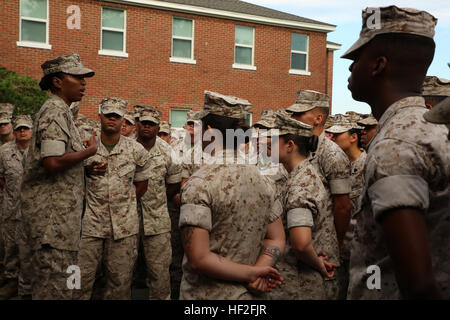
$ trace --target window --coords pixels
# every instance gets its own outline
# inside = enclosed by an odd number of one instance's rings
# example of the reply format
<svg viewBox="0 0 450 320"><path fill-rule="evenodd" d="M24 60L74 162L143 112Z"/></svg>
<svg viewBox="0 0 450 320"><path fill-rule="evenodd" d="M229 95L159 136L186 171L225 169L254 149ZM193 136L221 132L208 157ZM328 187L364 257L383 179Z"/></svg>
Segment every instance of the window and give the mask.
<svg viewBox="0 0 450 320"><path fill-rule="evenodd" d="M235 62L233 65L234 68L239 68L252 70L256 70L256 67L254 65L254 28L245 26L236 25L235 34Z"/></svg>
<svg viewBox="0 0 450 320"><path fill-rule="evenodd" d="M309 39L307 35L295 33L292 33L291 46L291 68L290 73L297 74L302 74L309 75L308 68L308 45Z"/></svg>
<svg viewBox="0 0 450 320"><path fill-rule="evenodd" d="M195 63L195 60L193 59L194 45L194 20L189 19L174 17L172 27L172 52L170 61L175 62Z"/></svg>
<svg viewBox="0 0 450 320"><path fill-rule="evenodd" d="M191 110L189 109L170 109L170 122L173 128L183 128L187 120L187 113Z"/></svg>
<svg viewBox="0 0 450 320"><path fill-rule="evenodd" d="M101 45L101 49L98 54L117 56L128 57L125 47L126 41L126 11L121 9L113 8L102 7L102 16Z"/></svg>
<svg viewBox="0 0 450 320"><path fill-rule="evenodd" d="M51 49L51 47L48 43L48 0L20 0L20 38L16 45L23 46L47 49Z"/></svg>

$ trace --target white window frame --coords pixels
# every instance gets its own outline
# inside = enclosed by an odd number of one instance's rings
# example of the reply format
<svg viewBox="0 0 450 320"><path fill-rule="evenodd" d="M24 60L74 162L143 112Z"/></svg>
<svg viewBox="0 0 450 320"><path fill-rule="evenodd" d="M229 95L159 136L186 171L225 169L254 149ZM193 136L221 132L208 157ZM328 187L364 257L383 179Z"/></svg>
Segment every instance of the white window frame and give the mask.
<svg viewBox="0 0 450 320"><path fill-rule="evenodd" d="M186 108L178 108L174 107L176 108L170 108L169 111L169 123L173 124L172 123L172 112L170 111L188 111L185 113L189 113L188 112L192 111L192 109ZM173 128L177 129L181 129L179 128L173 127ZM183 128L182 126L181 128Z"/></svg>
<svg viewBox="0 0 450 320"><path fill-rule="evenodd" d="M233 68L238 69L250 70L254 71L257 70L257 69L254 63L255 42L255 27L251 27L243 25L235 25L235 29L234 54L234 62L232 66ZM236 28L237 26L241 26L251 28L253 29L253 45L237 44L236 41ZM252 61L251 65L244 64L240 64L236 63L236 47L252 48Z"/></svg>
<svg viewBox="0 0 450 320"><path fill-rule="evenodd" d="M47 6L47 19L34 18L30 17L22 17L21 14L21 3L19 0L19 41L16 42L16 45L22 47L27 47L34 48L51 50L52 46L49 43L49 1L51 0L47 0L46 2ZM37 22L45 22L46 24L46 43L31 41L22 41L22 20L32 21Z"/></svg>
<svg viewBox="0 0 450 320"><path fill-rule="evenodd" d="M306 47L307 51L306 52L304 51L292 50L292 34L294 34L293 32L291 35L291 43L290 62L290 67L289 74L302 75L311 75L311 72L307 71L309 70L309 35L298 33L296 34L301 34L306 36L307 40L306 43ZM305 54L306 56L306 69L304 70L296 69L292 69L292 54L294 53L301 54Z"/></svg>
<svg viewBox="0 0 450 320"><path fill-rule="evenodd" d="M194 58L194 50L195 28L195 20L193 19L177 16L173 16L172 19L172 25L171 46L171 55L169 60L170 62L179 63L192 64L196 64L196 60ZM181 19L188 20L192 21L192 37L190 38L191 37L174 36L173 32L174 20L175 19ZM174 57L173 55L174 39L184 40L188 40L191 41L191 58Z"/></svg>
<svg viewBox="0 0 450 320"><path fill-rule="evenodd" d="M129 55L126 51L126 42L127 20L127 10L122 8L103 6L101 6L101 13L100 24L101 28L100 37L100 49L98 52L99 55L103 55L128 58ZM103 8L111 9L116 10L122 10L124 13L124 29L113 28L109 27L103 27ZM123 51L115 50L103 49L102 45L103 43L103 30L107 31L122 32L123 34Z"/></svg>

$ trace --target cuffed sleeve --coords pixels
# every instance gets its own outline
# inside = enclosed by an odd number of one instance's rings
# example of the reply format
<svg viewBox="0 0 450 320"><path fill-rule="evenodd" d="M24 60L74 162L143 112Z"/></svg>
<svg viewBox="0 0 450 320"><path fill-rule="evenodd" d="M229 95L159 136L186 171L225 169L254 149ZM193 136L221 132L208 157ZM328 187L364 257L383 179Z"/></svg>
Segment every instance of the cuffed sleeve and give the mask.
<svg viewBox="0 0 450 320"><path fill-rule="evenodd" d="M303 208L294 208L296 209L292 209L287 212L287 225L288 229L295 227L313 227L314 225L312 213L309 209Z"/></svg>
<svg viewBox="0 0 450 320"><path fill-rule="evenodd" d="M391 209L403 207L412 207L421 210L427 210L429 206L429 188L427 182L421 177L413 175L397 175L395 176L388 176L377 181L368 189L368 193L375 219L378 220L382 214L384 212Z"/></svg>
<svg viewBox="0 0 450 320"><path fill-rule="evenodd" d="M342 179L334 179L329 181L330 189L331 190L331 194L335 195L336 194L349 194L351 191L351 183L350 178L346 178Z"/></svg>
<svg viewBox="0 0 450 320"><path fill-rule="evenodd" d="M180 213L179 228L188 225L197 227L211 231L212 225L212 221L211 212L210 208L204 206L192 204L185 204L181 206Z"/></svg>
<svg viewBox="0 0 450 320"><path fill-rule="evenodd" d="M61 141L53 140L45 140L41 141L41 156L42 158L51 157L57 157L61 156L65 154L66 146L65 142Z"/></svg>

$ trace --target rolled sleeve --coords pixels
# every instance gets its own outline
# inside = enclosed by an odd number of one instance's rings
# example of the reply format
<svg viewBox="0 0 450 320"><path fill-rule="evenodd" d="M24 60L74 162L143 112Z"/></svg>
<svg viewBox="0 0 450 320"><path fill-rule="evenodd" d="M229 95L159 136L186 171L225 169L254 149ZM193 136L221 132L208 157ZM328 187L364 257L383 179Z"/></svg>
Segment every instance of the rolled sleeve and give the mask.
<svg viewBox="0 0 450 320"><path fill-rule="evenodd" d="M167 184L173 184L180 183L181 181L182 176L181 173L176 173L178 174L171 175L167 177Z"/></svg>
<svg viewBox="0 0 450 320"><path fill-rule="evenodd" d="M280 200L276 198L272 206L271 211L269 218L269 223L271 223L275 221L282 216L283 210L282 204Z"/></svg>
<svg viewBox="0 0 450 320"><path fill-rule="evenodd" d="M331 194L335 195L336 194L349 194L351 191L351 182L349 178L346 178L342 179L338 179L330 180L329 182L331 193Z"/></svg>
<svg viewBox="0 0 450 320"><path fill-rule="evenodd" d="M65 154L66 147L66 143L62 141L54 140L45 140L41 141L41 156L42 158L51 157L57 157L61 156Z"/></svg>
<svg viewBox="0 0 450 320"><path fill-rule="evenodd" d="M295 227L312 227L314 226L312 213L309 209L303 208L294 208L296 209L292 209L287 212L287 225L288 229Z"/></svg>
<svg viewBox="0 0 450 320"><path fill-rule="evenodd" d="M179 227L187 226L188 225L197 227L211 231L212 225L212 221L211 212L210 208L204 206L192 204L185 204L181 206L180 213Z"/></svg>
<svg viewBox="0 0 450 320"><path fill-rule="evenodd" d="M427 210L429 206L429 188L427 182L419 176L411 175L398 175L394 176L389 176L376 181L373 185L369 187L368 192L369 198L371 202L372 209L375 219L378 220L385 211L396 208L405 207L412 207L421 210Z"/></svg>

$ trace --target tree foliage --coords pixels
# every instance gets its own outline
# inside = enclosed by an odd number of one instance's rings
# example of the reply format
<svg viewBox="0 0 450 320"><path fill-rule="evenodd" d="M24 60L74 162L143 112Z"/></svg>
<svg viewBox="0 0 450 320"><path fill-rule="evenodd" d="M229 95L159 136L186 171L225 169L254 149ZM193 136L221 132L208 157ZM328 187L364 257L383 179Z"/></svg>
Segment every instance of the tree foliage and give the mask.
<svg viewBox="0 0 450 320"><path fill-rule="evenodd" d="M42 105L48 97L47 92L41 90L36 80L28 76L19 76L16 72L8 70L4 67L0 67L0 103L12 103L15 107L14 115L21 115L26 114L33 115L38 112Z"/></svg>

